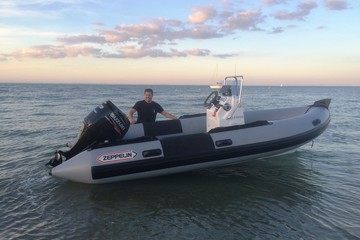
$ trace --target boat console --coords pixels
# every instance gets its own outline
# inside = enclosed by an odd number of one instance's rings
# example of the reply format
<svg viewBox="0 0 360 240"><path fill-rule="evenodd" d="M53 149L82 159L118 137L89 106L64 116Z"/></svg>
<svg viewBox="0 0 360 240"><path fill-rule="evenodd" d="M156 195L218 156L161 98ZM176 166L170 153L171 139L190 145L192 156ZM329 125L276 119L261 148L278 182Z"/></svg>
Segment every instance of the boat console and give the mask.
<svg viewBox="0 0 360 240"><path fill-rule="evenodd" d="M243 76L229 76L224 79L222 86L220 86L219 90L213 91L207 98L204 103L204 106L207 107L206 115L207 129L208 132L215 128L221 127L225 127L244 124L244 111L241 105L241 96L242 92Z"/></svg>

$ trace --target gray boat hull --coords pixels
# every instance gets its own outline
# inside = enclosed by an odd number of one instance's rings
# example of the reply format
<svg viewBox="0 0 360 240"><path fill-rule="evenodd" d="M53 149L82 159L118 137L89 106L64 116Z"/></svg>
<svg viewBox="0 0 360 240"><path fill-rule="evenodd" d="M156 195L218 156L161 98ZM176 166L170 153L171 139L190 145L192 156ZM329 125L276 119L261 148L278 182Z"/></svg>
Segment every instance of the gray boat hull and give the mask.
<svg viewBox="0 0 360 240"><path fill-rule="evenodd" d="M221 166L240 163L246 161L282 154L293 150L311 141L322 133L330 123L329 99L318 101L310 106L279 109L252 111L244 112L245 124L241 125L214 129L206 133L206 118L204 114L183 117L177 120L161 121L153 123L131 125L123 140L98 144L87 149L50 170L50 175L77 182L95 184L137 179Z"/></svg>

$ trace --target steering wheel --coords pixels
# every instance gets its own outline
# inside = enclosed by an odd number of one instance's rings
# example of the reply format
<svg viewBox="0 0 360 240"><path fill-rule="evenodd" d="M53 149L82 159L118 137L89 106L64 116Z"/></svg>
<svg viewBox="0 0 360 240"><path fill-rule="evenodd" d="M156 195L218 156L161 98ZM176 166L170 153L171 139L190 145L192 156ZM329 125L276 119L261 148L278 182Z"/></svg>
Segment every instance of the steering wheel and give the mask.
<svg viewBox="0 0 360 240"><path fill-rule="evenodd" d="M204 103L204 107L209 107L217 101L218 93L218 91L213 91L206 99Z"/></svg>

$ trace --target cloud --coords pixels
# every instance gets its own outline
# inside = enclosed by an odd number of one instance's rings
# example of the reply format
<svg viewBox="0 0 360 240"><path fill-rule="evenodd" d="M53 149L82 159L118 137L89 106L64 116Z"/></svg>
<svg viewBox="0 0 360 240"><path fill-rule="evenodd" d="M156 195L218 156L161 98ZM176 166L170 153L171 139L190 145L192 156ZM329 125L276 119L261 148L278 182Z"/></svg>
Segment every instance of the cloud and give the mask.
<svg viewBox="0 0 360 240"><path fill-rule="evenodd" d="M282 27L274 27L270 33L273 34L281 33L285 31L284 30Z"/></svg>
<svg viewBox="0 0 360 240"><path fill-rule="evenodd" d="M90 15L93 13L90 11L86 11L86 6L90 4L95 4L99 5L102 1L92 0L27 0L25 1L21 0L0 0L0 18L11 18L18 17L30 19L38 18L43 19L49 19L60 18L66 15L80 14L85 15Z"/></svg>
<svg viewBox="0 0 360 240"><path fill-rule="evenodd" d="M226 59L224 58L234 57L238 55L239 54L213 54L214 57L219 58Z"/></svg>
<svg viewBox="0 0 360 240"><path fill-rule="evenodd" d="M287 0L261 0L262 3L266 5L270 5L283 4L289 1Z"/></svg>
<svg viewBox="0 0 360 240"><path fill-rule="evenodd" d="M207 49L201 49L195 48L181 51L172 48L168 50L161 49L157 48L140 48L136 46L127 45L119 48L113 52L106 52L101 49L90 46L76 46L54 45L38 45L20 50L11 54L0 54L0 61L3 61L15 58L15 59L32 58L44 59L48 58L51 59L72 58L82 56L92 56L96 58L137 58L150 57L154 58L159 57L167 57L165 58L174 57L201 56L209 56L211 53L211 51Z"/></svg>
<svg viewBox="0 0 360 240"><path fill-rule="evenodd" d="M206 39L219 38L225 36L215 26L205 25L198 25L191 27L186 27L185 24L179 21L162 19L155 19L146 23L136 24L124 24L117 26L113 29L109 30L103 30L99 31L98 35L85 35L65 36L57 39L62 43L71 44L88 43L111 44L115 45L132 43L140 46L144 49L167 44L174 44L174 41L186 39Z"/></svg>
<svg viewBox="0 0 360 240"><path fill-rule="evenodd" d="M148 47L153 47L163 43L165 41L171 41L182 38L185 30L183 24L179 21L168 19L159 18L150 21L146 23L136 24L123 24L118 26L113 30L109 30L101 32L100 34L103 35L108 42L116 43L133 42Z"/></svg>
<svg viewBox="0 0 360 240"><path fill-rule="evenodd" d="M40 45L22 49L22 50L9 54L1 55L2 60L13 58L19 59L26 58L52 58L50 59L83 56L92 56L98 58L131 58L154 57L175 57L198 56L210 56L211 50L199 48L194 48L186 50L178 50L174 48L166 49L166 46L175 46L178 41L186 39L206 39L224 36L216 31L218 31L214 26L198 25L191 27L185 26L186 24L179 21L158 18L145 23L137 24L124 24L116 26L114 29L106 30L99 30L97 34L88 35L84 34L78 35L68 35L56 38L60 45ZM90 43L93 46L85 46Z"/></svg>
<svg viewBox="0 0 360 240"><path fill-rule="evenodd" d="M61 37L56 38L58 44L52 44L29 47L2 57L2 59L15 58L19 59L24 58L59 58L83 56L91 56L99 58L131 58L154 57L175 57L198 56L208 56L212 54L210 50L196 47L185 50L175 49L179 42L191 39L195 40L202 39L210 39L221 38L231 34L238 30L258 30L257 24L263 21L263 17L260 10L250 11L237 11L234 13L229 12L219 15L213 7L205 6L203 7L196 7L192 9L192 13L189 17L189 21L185 22L172 19L156 18L143 23L133 24L121 24L116 26L112 29L97 29L94 34L65 35ZM210 19L213 20L213 25L206 24ZM102 24L96 24L97 26L102 27ZM167 48L172 45L174 48Z"/></svg>
<svg viewBox="0 0 360 240"><path fill-rule="evenodd" d="M0 61L4 61L8 60L8 56L4 55L6 54L1 54L0 52Z"/></svg>
<svg viewBox="0 0 360 240"><path fill-rule="evenodd" d="M136 58L151 57L153 58L162 57L166 58L175 57L200 56L206 56L210 55L211 51L207 49L195 49L197 48L180 51L176 49L171 48L171 49L167 51L162 49L155 48L149 49L145 49L139 48L135 46L125 46L121 48L120 48L118 52L116 53L104 53L100 56L98 57L107 58Z"/></svg>
<svg viewBox="0 0 360 240"><path fill-rule="evenodd" d="M102 50L93 47L87 46L70 46L50 45L39 45L28 48L25 48L12 54L5 55L6 59L13 58L21 59L24 58L48 58L55 59L68 57L89 56L100 56L102 51Z"/></svg>
<svg viewBox="0 0 360 240"><path fill-rule="evenodd" d="M126 46L120 47L117 53L106 53L102 55L102 57L107 58L137 58L150 57L154 58L159 57L176 57L174 56L181 57L185 57L186 55L174 49L172 49L169 51L161 50L163 49L151 48L146 49L135 47L137 46Z"/></svg>
<svg viewBox="0 0 360 240"><path fill-rule="evenodd" d="M2 0L0 3L0 18L5 18L24 17L40 17L45 14L40 12L37 11L25 9L22 9L19 3L16 3L12 1Z"/></svg>
<svg viewBox="0 0 360 240"><path fill-rule="evenodd" d="M247 10L245 11L238 11L234 13L232 13L228 12L223 14L224 19L223 21L222 28L227 31L231 32L235 30L260 30L260 28L256 25L263 22L264 20L264 16L263 16L261 11L259 10Z"/></svg>
<svg viewBox="0 0 360 240"><path fill-rule="evenodd" d="M226 35L219 29L215 26L204 25L200 25L193 28L184 30L182 33L184 38L199 39L209 39L220 38Z"/></svg>
<svg viewBox="0 0 360 240"><path fill-rule="evenodd" d="M205 22L210 19L214 18L216 14L216 9L215 11L214 7L209 6L206 6L202 7L193 7L192 9L192 13L188 18L189 23L194 24L200 24Z"/></svg>
<svg viewBox="0 0 360 240"><path fill-rule="evenodd" d="M99 27L100 26L104 26L106 25L102 22L93 22L92 25L95 26Z"/></svg>
<svg viewBox="0 0 360 240"><path fill-rule="evenodd" d="M348 8L347 1L345 0L323 0L325 1L325 5L328 9L333 10L343 10Z"/></svg>
<svg viewBox="0 0 360 240"><path fill-rule="evenodd" d="M64 36L57 39L59 41L67 44L71 44L86 43L105 43L106 41L105 37L101 36L91 35L78 35L74 36Z"/></svg>
<svg viewBox="0 0 360 240"><path fill-rule="evenodd" d="M198 6L191 8L190 13L186 19L180 20L176 19L154 18L143 22L132 24L120 24L112 28L107 28L104 23L94 21L90 23L93 30L91 33L65 34L47 33L47 38L52 37L53 43L28 47L12 53L0 53L0 60L30 58L60 58L84 56L90 56L98 58L123 58L166 57L209 56L225 58L237 55L229 53L223 54L222 53L212 54L212 50L193 45L185 49L180 49L181 43L186 41L196 45L197 40L218 39L233 35L243 31L262 31L273 34L281 33L288 29L298 27L293 25L287 26L273 26L266 20L270 15L279 20L302 20L310 14L312 10L318 7L314 0L301 0L293 11L287 10L272 12L288 5L292 2L288 0L261 0L264 9L255 7L246 9L239 9L239 1L221 0L219 7L209 6ZM59 9L71 8L79 4L85 4L86 0L28 0L30 6L41 5L41 8L47 8L54 5L60 5ZM324 7L333 10L339 10L347 8L347 2L343 0L324 0ZM25 8L25 4L18 0L9 1L5 0L0 3L0 7L8 10ZM30 10L38 10L39 7ZM30 35L35 36L32 31Z"/></svg>
<svg viewBox="0 0 360 240"><path fill-rule="evenodd" d="M210 54L210 50L206 49L202 49L194 48L192 49L186 50L183 52L189 55L196 56L208 56Z"/></svg>
<svg viewBox="0 0 360 240"><path fill-rule="evenodd" d="M292 12L286 11L280 11L272 15L277 19L282 20L303 20L305 16L309 15L311 11L317 7L317 5L315 2L311 1L304 0L299 4L298 5L296 10Z"/></svg>

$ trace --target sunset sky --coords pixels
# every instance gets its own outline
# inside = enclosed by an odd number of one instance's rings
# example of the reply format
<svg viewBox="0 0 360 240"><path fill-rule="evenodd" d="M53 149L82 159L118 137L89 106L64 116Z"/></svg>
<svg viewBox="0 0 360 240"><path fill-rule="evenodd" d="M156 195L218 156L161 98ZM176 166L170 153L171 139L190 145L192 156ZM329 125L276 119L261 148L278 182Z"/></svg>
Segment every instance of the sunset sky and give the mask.
<svg viewBox="0 0 360 240"><path fill-rule="evenodd" d="M246 85L329 85L360 86L360 0L207 0L193 1L185 0L179 1L161 0L157 1L117 0L0 0L0 82L86 83L134 84L212 84L227 75L244 75Z"/></svg>

